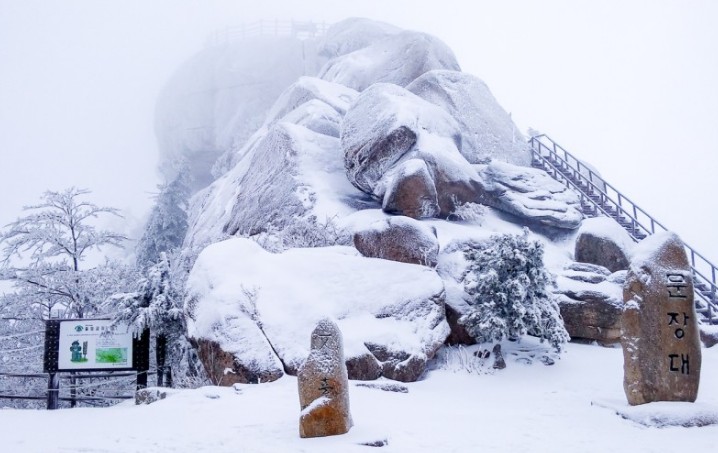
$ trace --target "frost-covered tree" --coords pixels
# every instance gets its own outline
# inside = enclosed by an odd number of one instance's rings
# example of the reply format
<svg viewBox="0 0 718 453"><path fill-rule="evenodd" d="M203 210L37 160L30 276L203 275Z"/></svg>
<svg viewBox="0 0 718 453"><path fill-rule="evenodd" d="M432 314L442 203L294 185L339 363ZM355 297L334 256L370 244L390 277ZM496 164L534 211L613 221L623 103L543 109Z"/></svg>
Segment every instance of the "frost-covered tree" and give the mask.
<svg viewBox="0 0 718 453"><path fill-rule="evenodd" d="M120 246L125 239L121 234L112 231L100 229L93 225L93 221L102 215L120 216L117 209L106 207L100 207L84 199L91 191L72 187L61 192L45 191L39 204L25 207L26 215L9 224L5 231L0 232L1 255L0 278L12 282L16 291L13 295L14 302L22 301L28 305L42 305L46 310L46 317L54 307L61 307L67 315L81 318L95 313L102 298L103 290L114 291L118 281L118 263L108 264L112 269L94 269L85 271L80 267L91 250L99 250L107 246Z"/></svg>
<svg viewBox="0 0 718 453"><path fill-rule="evenodd" d="M466 299L472 309L458 321L465 326L468 333L479 342L498 342L505 338L514 339L529 334L548 341L558 352L569 338L559 311L558 305L549 289L553 279L543 265L543 246L539 242L529 240L527 228L522 235L501 234L493 236L479 247L469 247L463 252L470 265L463 281Z"/></svg>
<svg viewBox="0 0 718 453"><path fill-rule="evenodd" d="M136 247L137 263L139 267L145 268L159 262L161 252L170 252L178 248L182 245L188 226L187 206L190 193L188 172L185 166L173 181L159 186L160 191L157 196L155 205L150 214L143 234Z"/></svg>
<svg viewBox="0 0 718 453"><path fill-rule="evenodd" d="M158 385L172 385L171 372L166 367L168 355L171 364L179 364L190 346L185 337L186 327L182 305L184 297L183 291L185 270L173 263L180 261L173 259L172 255L160 251L159 261L145 270L144 275L136 282L136 291L113 296L109 303L116 309L115 320L128 322L138 332L148 328L156 338L155 350L158 372Z"/></svg>

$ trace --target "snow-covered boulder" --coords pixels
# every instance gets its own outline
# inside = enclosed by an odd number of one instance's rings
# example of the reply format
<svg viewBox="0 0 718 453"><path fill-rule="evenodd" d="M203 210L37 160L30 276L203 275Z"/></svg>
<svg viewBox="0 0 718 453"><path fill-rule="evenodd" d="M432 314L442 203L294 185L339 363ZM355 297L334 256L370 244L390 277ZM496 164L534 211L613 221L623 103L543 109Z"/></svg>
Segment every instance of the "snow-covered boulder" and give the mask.
<svg viewBox="0 0 718 453"><path fill-rule="evenodd" d="M366 229L355 232L353 240L356 248L364 256L384 259L401 262L435 267L437 263L437 258L439 246L435 228L429 226L411 218L402 216L398 216L374 222Z"/></svg>
<svg viewBox="0 0 718 453"><path fill-rule="evenodd" d="M240 364L264 363L269 368L276 367L280 358L284 369L294 374L309 352L306 340L319 320L325 317L335 318L343 334L347 362L357 358L373 357L385 377L405 381L417 380L425 370L426 364L446 338L449 330L444 313L444 290L442 281L434 271L426 267L361 257L354 248L340 247L292 249L280 254L268 253L252 240L235 238L211 245L200 254L188 280L188 332L194 340L209 339L216 342L226 351L237 351L233 359ZM270 348L278 355L269 354Z"/></svg>
<svg viewBox="0 0 718 453"><path fill-rule="evenodd" d="M339 116L343 116L347 110L352 101L357 97L358 93L354 90L341 85L313 77L300 77L297 81L287 88L277 99L273 104L267 115L266 122L270 124L280 120L286 115L308 101L315 100L321 101L329 106L336 111Z"/></svg>
<svg viewBox="0 0 718 453"><path fill-rule="evenodd" d="M368 46L389 36L399 34L402 29L384 22L363 18L349 18L331 25L328 29L324 37L319 44L319 53L327 57L332 58L350 53Z"/></svg>
<svg viewBox="0 0 718 453"><path fill-rule="evenodd" d="M525 167L521 167L506 163L493 161L485 166L476 166L480 169L479 173L486 186L486 194L481 201L485 204L536 223L558 228L573 229L580 227L583 217L580 207L580 200L577 194L552 178L542 170Z"/></svg>
<svg viewBox="0 0 718 453"><path fill-rule="evenodd" d="M460 70L459 64L450 48L440 40L430 35L412 31L403 31L397 34L392 34L368 46L332 59L321 70L319 76L323 79L344 85L361 92L373 84L382 82L405 86L427 71L438 69Z"/></svg>
<svg viewBox="0 0 718 453"><path fill-rule="evenodd" d="M390 84L376 84L360 94L347 113L342 124L341 142L345 155L347 177L358 188L378 200L384 200L389 211L410 216L423 202L409 199L402 204L395 201L400 198L397 193L403 190L401 182L410 177L420 189L408 191L439 208L439 215L448 216L453 210L457 202L475 201L482 190L481 182L475 170L460 154L461 136L457 123L447 112L400 87ZM424 161L427 170L422 169L420 162L411 162L414 158ZM432 200L434 190L437 195L436 201ZM436 209L432 207L425 212L432 212Z"/></svg>
<svg viewBox="0 0 718 453"><path fill-rule="evenodd" d="M631 253L635 246L635 243L627 231L611 218L602 216L584 220L577 234L575 246L575 261L589 263L606 267L612 272L628 269Z"/></svg>
<svg viewBox="0 0 718 453"><path fill-rule="evenodd" d="M523 166L530 166L532 161L531 153L526 140L521 134L509 115L498 103L485 83L475 76L457 71L443 70L435 70L424 73L405 88L424 99L443 108L457 120L462 134L461 154L471 163L476 164L492 159Z"/></svg>
<svg viewBox="0 0 718 453"><path fill-rule="evenodd" d="M595 341L605 344L617 343L620 339L622 305L623 307L622 285L616 282L608 270L604 267L579 263L572 263L556 277L556 292L561 313L566 329L573 340L581 339Z"/></svg>
<svg viewBox="0 0 718 453"><path fill-rule="evenodd" d="M437 190L432 176L426 162L421 159L413 158L399 163L392 171L385 188L385 193L382 203L382 209L387 213L407 216L415 219L430 218L438 216L440 212Z"/></svg>
<svg viewBox="0 0 718 453"><path fill-rule="evenodd" d="M304 74L316 74L325 60L317 55L315 42L309 40L303 41L292 38L258 37L205 48L180 67L165 85L157 101L155 117L155 127L160 153L160 169L168 179L172 179L184 159L191 170L195 190L204 187L214 180L212 169L219 157L231 150L240 148L263 123L267 112L282 92Z"/></svg>

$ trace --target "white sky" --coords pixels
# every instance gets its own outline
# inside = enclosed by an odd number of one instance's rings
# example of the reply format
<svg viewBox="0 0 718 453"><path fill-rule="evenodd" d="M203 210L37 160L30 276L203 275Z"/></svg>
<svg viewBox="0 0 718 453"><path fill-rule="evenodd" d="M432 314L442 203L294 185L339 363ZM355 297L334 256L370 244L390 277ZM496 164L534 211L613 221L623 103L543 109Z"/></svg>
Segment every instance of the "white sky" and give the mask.
<svg viewBox="0 0 718 453"><path fill-rule="evenodd" d="M137 1L66 0L62 1L0 0L0 225L16 218L23 204L34 203L45 189L58 190L73 185L92 189L95 202L121 207L130 221L141 218L152 203L149 197L159 179L153 127L154 103L160 88L179 64L201 48L208 33L218 28L263 19L290 19L335 22L349 16L363 16L434 34L452 47L463 69L484 79L505 109L511 112L522 131L530 126L548 134L580 157L592 163L611 182L714 261L718 261L716 226L718 189L713 176L718 170L718 87L718 1L458 1L454 0L272 1L169 0Z"/></svg>

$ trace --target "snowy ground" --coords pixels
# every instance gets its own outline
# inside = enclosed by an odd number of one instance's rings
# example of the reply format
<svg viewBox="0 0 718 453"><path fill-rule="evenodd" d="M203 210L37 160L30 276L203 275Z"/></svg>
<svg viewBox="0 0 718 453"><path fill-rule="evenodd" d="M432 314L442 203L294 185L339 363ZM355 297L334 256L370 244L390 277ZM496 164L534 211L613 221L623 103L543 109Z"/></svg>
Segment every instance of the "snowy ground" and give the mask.
<svg viewBox="0 0 718 453"><path fill-rule="evenodd" d="M111 408L84 408L53 411L0 410L1 443L3 452L214 452L360 452L373 450L360 444L386 440L388 444L378 451L391 452L468 452L472 451L541 452L663 452L674 449L693 452L714 451L718 425L702 427L649 427L616 415L616 409L638 419L657 418L683 420L718 418L718 348L705 350L700 393L696 404L664 403L628 408L622 389L622 349L570 344L560 360L550 367L536 361L531 366L517 361L507 353L507 369L490 374L479 374L460 371L456 363L428 373L422 381L405 385L409 393L397 393L356 386L357 380L350 383L351 409L355 425L348 434L329 438L300 439L298 435L299 406L296 379L288 376L269 384L239 386L235 389L210 387L181 391L149 406L135 406L128 402ZM453 355L454 359L474 357L467 354Z"/></svg>

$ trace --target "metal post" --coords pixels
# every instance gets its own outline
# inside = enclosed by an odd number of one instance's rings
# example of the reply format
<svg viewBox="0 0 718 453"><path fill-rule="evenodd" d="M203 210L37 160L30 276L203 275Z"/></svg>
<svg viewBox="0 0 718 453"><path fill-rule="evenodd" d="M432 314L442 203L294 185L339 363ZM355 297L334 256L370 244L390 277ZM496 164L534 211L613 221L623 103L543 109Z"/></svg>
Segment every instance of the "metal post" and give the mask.
<svg viewBox="0 0 718 453"><path fill-rule="evenodd" d="M76 407L77 403L76 396L77 398L77 380L75 377L75 373L71 371L70 376L70 396L71 400L70 403L70 407L72 408Z"/></svg>
<svg viewBox="0 0 718 453"><path fill-rule="evenodd" d="M139 391L139 390L147 388L147 371L145 370L143 371L139 371L137 375L136 386L136 390Z"/></svg>
<svg viewBox="0 0 718 453"><path fill-rule="evenodd" d="M47 402L47 410L53 410L58 409L59 397L59 376L55 373L49 373L48 383Z"/></svg>

